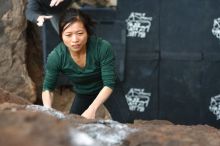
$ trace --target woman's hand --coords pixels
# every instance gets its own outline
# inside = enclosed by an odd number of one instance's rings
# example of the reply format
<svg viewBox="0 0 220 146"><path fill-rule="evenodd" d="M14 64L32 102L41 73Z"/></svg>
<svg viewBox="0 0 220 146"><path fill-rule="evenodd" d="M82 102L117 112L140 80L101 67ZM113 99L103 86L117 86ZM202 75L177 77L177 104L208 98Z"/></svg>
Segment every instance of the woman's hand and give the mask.
<svg viewBox="0 0 220 146"><path fill-rule="evenodd" d="M101 105L106 101L111 94L112 93L112 89L106 86L104 86L102 90L99 93L96 98L92 103L87 110L85 110L81 116L82 116L88 119L95 119L96 112Z"/></svg>
<svg viewBox="0 0 220 146"><path fill-rule="evenodd" d="M62 2L65 0L51 0L50 7L57 6Z"/></svg>
<svg viewBox="0 0 220 146"><path fill-rule="evenodd" d="M51 108L52 108L53 98L53 92L51 92L47 90L46 90L42 92L42 99L44 107Z"/></svg>
<svg viewBox="0 0 220 146"><path fill-rule="evenodd" d="M81 116L87 119L95 119L96 112L97 111L91 108L87 108L89 109L85 110Z"/></svg>

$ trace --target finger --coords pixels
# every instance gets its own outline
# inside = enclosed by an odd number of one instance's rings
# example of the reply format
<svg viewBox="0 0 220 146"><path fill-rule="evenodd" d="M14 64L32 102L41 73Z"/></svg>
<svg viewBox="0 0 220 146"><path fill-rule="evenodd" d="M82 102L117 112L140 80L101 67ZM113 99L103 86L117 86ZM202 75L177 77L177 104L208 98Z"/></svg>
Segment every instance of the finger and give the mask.
<svg viewBox="0 0 220 146"><path fill-rule="evenodd" d="M50 7L53 7L57 1L58 0L51 0Z"/></svg>
<svg viewBox="0 0 220 146"><path fill-rule="evenodd" d="M62 2L64 1L62 0L51 0L50 7L57 6Z"/></svg>
<svg viewBox="0 0 220 146"><path fill-rule="evenodd" d="M57 0L55 4L55 6L57 6L64 0Z"/></svg>
<svg viewBox="0 0 220 146"><path fill-rule="evenodd" d="M53 5L58 6L58 4L61 2L58 1Z"/></svg>
<svg viewBox="0 0 220 146"><path fill-rule="evenodd" d="M51 16L44 16L44 19L50 19L54 16L49 15Z"/></svg>

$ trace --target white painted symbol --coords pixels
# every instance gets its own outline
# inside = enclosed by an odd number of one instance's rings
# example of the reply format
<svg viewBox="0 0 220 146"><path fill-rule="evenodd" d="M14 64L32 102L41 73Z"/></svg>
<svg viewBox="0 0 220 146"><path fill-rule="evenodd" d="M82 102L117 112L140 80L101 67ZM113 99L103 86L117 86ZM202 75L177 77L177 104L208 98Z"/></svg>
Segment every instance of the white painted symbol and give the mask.
<svg viewBox="0 0 220 146"><path fill-rule="evenodd" d="M128 33L127 36L130 37L135 37L146 38L146 33L150 31L151 24L152 18L153 17L145 17L146 13L131 12L131 13L127 20L126 18L127 26Z"/></svg>
<svg viewBox="0 0 220 146"><path fill-rule="evenodd" d="M146 107L147 109L150 99L151 93L148 93L144 92L144 89L131 88L127 94L125 96L129 106L129 109L132 111L144 112L145 110Z"/></svg>
<svg viewBox="0 0 220 146"><path fill-rule="evenodd" d="M218 96L211 97L211 99L209 109L212 113L216 115L218 121L220 118L220 95L216 95Z"/></svg>
<svg viewBox="0 0 220 146"><path fill-rule="evenodd" d="M212 34L218 38L219 40L220 38L220 18L216 18L218 19L214 19L213 27L212 30Z"/></svg>

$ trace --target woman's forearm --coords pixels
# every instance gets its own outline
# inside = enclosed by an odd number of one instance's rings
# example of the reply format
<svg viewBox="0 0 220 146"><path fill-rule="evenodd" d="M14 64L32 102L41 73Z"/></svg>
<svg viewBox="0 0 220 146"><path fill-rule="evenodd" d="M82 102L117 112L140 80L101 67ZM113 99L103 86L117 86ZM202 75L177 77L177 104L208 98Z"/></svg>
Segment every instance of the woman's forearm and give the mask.
<svg viewBox="0 0 220 146"><path fill-rule="evenodd" d="M110 88L106 86L104 87L103 87L101 91L99 93L96 98L89 107L90 108L96 111L109 97L111 94L113 90Z"/></svg>
<svg viewBox="0 0 220 146"><path fill-rule="evenodd" d="M112 92L112 89L106 86L102 88L102 89L97 96L90 106L89 106L87 110L85 110L82 114L82 116L88 119L94 119L96 114L97 109L108 99Z"/></svg>
<svg viewBox="0 0 220 146"><path fill-rule="evenodd" d="M53 92L46 90L42 92L42 97L43 105L46 107L51 108L52 107L53 99Z"/></svg>

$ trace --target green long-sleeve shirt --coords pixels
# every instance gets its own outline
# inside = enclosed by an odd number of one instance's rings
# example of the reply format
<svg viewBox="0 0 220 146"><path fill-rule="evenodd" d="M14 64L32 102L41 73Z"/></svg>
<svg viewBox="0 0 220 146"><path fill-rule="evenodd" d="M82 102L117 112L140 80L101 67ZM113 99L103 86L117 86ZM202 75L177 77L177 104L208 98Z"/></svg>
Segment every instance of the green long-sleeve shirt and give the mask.
<svg viewBox="0 0 220 146"><path fill-rule="evenodd" d="M74 91L79 94L95 94L99 92L103 87L103 86L107 86L113 89L115 85L116 80L115 67L115 59L113 51L110 44L106 41L94 36L93 36L88 39L86 54L86 65L84 68L80 68L74 61L71 57L70 53L67 47L62 43L59 44L48 56L46 68L46 72L43 85L43 90L47 90L52 91L55 89L58 76L60 72L67 76L73 84Z"/></svg>

